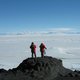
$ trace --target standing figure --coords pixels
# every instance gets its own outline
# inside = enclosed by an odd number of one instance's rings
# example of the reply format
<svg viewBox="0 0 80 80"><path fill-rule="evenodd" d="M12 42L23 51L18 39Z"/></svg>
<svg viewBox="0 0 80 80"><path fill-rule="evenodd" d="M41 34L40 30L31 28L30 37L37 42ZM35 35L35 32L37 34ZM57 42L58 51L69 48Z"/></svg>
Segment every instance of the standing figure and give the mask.
<svg viewBox="0 0 80 80"><path fill-rule="evenodd" d="M30 46L31 51L32 55L32 59L33 57L33 53L36 59L36 46L33 41Z"/></svg>
<svg viewBox="0 0 80 80"><path fill-rule="evenodd" d="M44 57L45 49L47 49L43 43L41 43L39 47L40 47L41 57L43 58Z"/></svg>

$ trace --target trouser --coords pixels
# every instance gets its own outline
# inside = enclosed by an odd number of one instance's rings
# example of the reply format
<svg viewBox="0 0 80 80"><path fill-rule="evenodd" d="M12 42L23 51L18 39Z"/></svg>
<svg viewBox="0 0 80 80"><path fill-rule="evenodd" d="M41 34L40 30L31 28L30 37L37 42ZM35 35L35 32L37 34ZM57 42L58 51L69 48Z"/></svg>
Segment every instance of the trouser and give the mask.
<svg viewBox="0 0 80 80"><path fill-rule="evenodd" d="M41 56L43 59L44 55L44 52L42 50L41 52Z"/></svg>
<svg viewBox="0 0 80 80"><path fill-rule="evenodd" d="M34 52L32 52L32 59L34 54L35 58L36 58L36 53Z"/></svg>

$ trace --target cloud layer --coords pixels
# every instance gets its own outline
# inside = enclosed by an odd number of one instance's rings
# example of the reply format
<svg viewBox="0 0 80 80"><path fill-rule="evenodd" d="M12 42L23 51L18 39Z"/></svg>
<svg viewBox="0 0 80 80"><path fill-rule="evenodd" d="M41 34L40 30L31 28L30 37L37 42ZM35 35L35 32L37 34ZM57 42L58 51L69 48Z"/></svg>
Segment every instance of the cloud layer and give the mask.
<svg viewBox="0 0 80 80"><path fill-rule="evenodd" d="M72 28L52 28L44 31L40 31L30 32L32 31L26 32L20 32L16 33L18 32L14 33L0 33L0 35L29 35L27 34L31 35L29 34L34 35L38 35L42 34L40 35L44 34L48 35L51 34L49 35L54 34L80 34L80 31L76 30L78 29Z"/></svg>

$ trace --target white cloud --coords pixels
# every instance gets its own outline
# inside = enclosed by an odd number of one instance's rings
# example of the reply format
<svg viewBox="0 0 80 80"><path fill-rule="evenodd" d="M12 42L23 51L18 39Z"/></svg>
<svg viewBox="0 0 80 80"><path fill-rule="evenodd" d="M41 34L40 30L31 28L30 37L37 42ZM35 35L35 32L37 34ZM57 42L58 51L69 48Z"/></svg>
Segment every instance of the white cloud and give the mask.
<svg viewBox="0 0 80 80"><path fill-rule="evenodd" d="M76 29L72 28L52 28L48 30L52 31L74 31Z"/></svg>
<svg viewBox="0 0 80 80"><path fill-rule="evenodd" d="M48 31L48 32L56 34L80 34L80 31L76 30L78 29L72 28L50 28Z"/></svg>
<svg viewBox="0 0 80 80"><path fill-rule="evenodd" d="M37 35L48 34L46 35L50 34L48 35L55 34L80 34L80 31L78 29L72 28L67 28L61 27L63 28L51 28L43 31L39 31L31 32L32 31L28 32L24 32L16 33L18 32L14 33L8 33L0 34L1 35L19 35L17 36L22 35L35 35L36 34Z"/></svg>

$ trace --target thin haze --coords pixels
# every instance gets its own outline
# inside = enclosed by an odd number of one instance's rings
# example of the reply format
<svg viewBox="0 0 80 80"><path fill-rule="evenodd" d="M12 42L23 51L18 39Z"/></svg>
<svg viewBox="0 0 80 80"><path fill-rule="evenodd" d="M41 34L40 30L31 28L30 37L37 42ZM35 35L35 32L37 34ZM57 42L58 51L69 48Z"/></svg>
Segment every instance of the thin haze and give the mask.
<svg viewBox="0 0 80 80"><path fill-rule="evenodd" d="M79 26L80 28L80 0L0 0L0 33L9 32L18 32L33 31L46 30L50 28L75 28L80 29Z"/></svg>

